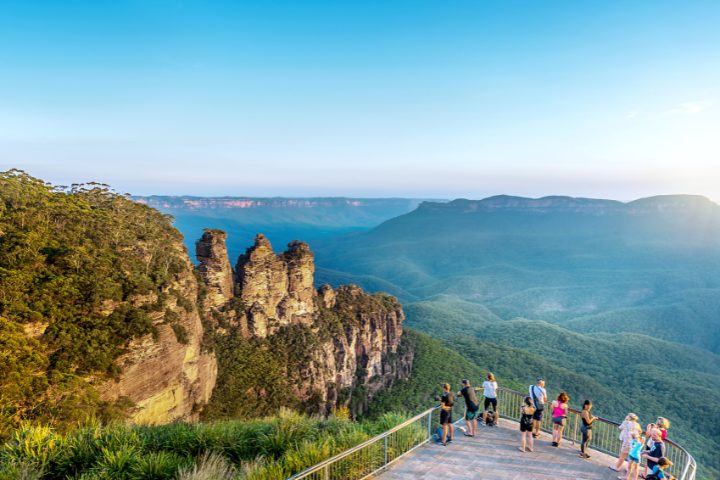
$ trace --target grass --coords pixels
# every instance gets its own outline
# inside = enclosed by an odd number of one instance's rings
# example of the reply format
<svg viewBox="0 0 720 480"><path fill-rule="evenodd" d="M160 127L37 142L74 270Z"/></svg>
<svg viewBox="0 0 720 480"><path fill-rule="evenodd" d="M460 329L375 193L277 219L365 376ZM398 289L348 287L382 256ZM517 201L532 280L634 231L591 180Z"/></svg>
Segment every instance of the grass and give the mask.
<svg viewBox="0 0 720 480"><path fill-rule="evenodd" d="M285 409L277 416L247 421L227 421L195 424L177 423L162 426L102 425L97 422L90 422L64 434L45 426L25 425L15 431L0 449L0 480L25 480L58 479L103 480L107 479L130 480L151 479L166 480L236 480L266 480L283 479L336 454L404 421L408 417L390 412L371 421L354 422L349 419L346 410L326 418L308 417ZM344 468L352 469L353 465L347 464Z"/></svg>

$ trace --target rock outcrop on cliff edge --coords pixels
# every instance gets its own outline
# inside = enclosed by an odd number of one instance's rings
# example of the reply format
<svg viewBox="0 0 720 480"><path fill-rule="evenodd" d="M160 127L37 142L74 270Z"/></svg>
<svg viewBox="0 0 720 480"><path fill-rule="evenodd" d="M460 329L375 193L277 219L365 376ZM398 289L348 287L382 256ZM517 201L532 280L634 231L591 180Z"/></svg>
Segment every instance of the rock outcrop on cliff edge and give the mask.
<svg viewBox="0 0 720 480"><path fill-rule="evenodd" d="M209 317L222 335L239 335L251 342L274 341L284 338L310 338L300 346L296 343L292 346L302 350L303 362L285 364L286 376L291 379L292 396L308 411L326 412L335 407L352 405L355 414L359 412L378 390L391 386L396 380L409 377L412 363L412 353L403 351L400 345L404 315L401 305L395 298L384 294L369 295L354 285L333 288L325 284L317 291L314 286L314 256L307 243L292 241L285 252L276 254L267 238L258 234L254 243L238 260L234 271L230 270L224 245L225 233L207 229L197 247L200 273L210 298L221 298L217 278L234 278L234 295L221 305L214 305L208 310ZM212 256L202 255L207 244L215 245ZM255 387L247 395L263 395L263 389ZM353 393L363 391L362 399L353 399ZM217 270L218 265L224 265L222 273Z"/></svg>
<svg viewBox="0 0 720 480"><path fill-rule="evenodd" d="M198 283L193 271L193 267L181 245L173 245L167 247L181 249L185 262L184 269L176 275L167 291L174 293L165 300L165 309L152 315L157 333L132 340L123 355L115 361L123 372L118 378L104 383L100 389L103 398L111 401L123 398L129 399L133 405L129 410L130 418L137 423L160 424L180 420L198 420L201 409L209 402L217 377L217 364L215 354L203 347L204 329L197 306ZM136 306L148 305L157 301L158 293L153 293L147 297L135 299Z"/></svg>

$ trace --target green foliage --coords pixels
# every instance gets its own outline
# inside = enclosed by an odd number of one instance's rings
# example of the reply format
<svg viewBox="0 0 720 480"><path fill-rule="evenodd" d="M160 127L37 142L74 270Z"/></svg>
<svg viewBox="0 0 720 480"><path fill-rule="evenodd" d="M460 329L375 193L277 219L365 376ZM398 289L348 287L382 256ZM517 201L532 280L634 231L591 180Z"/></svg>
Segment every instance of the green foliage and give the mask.
<svg viewBox="0 0 720 480"><path fill-rule="evenodd" d="M219 372L217 384L210 402L203 411L202 415L206 420L238 418L245 419L276 413L283 407L300 408L297 399L290 393L292 389L290 379L286 372L299 363L287 363L288 357L304 358L303 343L309 335L299 333L298 337L281 335L276 335L268 339L244 339L241 335L215 336L214 341L218 364L222 366ZM304 328L299 326L292 331L301 332Z"/></svg>
<svg viewBox="0 0 720 480"><path fill-rule="evenodd" d="M19 430L10 441L0 448L0 480L23 478L28 480L77 478L82 479L124 479L128 480L163 479L211 480L224 479L283 479L366 440L372 435L392 427L406 419L403 415L388 413L376 422L354 422L346 418L331 416L327 418L308 417L283 409L278 416L246 421L231 421L191 424L181 423L159 426L131 426L116 424L103 427L97 422L87 424L64 435L44 426L26 426Z"/></svg>
<svg viewBox="0 0 720 480"><path fill-rule="evenodd" d="M170 218L144 205L132 201L100 184L74 185L70 188L54 187L17 170L0 172L0 437L4 436L23 419L54 422L58 425L69 425L91 414L103 416L114 409L102 403L83 378L92 375L98 378L115 376L120 372L115 362L131 339L148 334L158 335L149 312L164 310L165 293L175 276L188 267L181 236L172 226ZM144 307L138 307L140 299L154 297L159 301Z"/></svg>

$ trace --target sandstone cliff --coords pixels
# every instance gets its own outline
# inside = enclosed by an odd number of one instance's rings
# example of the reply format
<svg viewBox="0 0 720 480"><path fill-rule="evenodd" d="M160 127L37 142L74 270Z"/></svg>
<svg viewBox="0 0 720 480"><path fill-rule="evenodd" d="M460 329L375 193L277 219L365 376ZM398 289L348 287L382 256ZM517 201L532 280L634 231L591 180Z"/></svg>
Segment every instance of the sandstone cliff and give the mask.
<svg viewBox="0 0 720 480"><path fill-rule="evenodd" d="M193 273L193 268L183 248L182 254L185 259L185 268L177 274L166 292L160 292L164 297L164 309L153 314L153 322L157 332L156 336L148 335L131 341L126 353L115 361L123 372L118 379L109 381L99 387L104 400L114 400L125 396L135 404L130 413L132 420L138 423L160 424L178 420L196 420L202 408L210 399L217 377L217 363L214 353L202 350L204 332L197 306L198 283ZM154 293L145 297L132 300L137 307L157 302L158 294ZM179 244L168 247L182 249Z"/></svg>
<svg viewBox="0 0 720 480"><path fill-rule="evenodd" d="M225 246L225 233L208 229L197 244L200 274L213 301L221 297L217 278L235 278L234 298L222 297L226 303L209 306L209 316L218 326L219 333L242 336L258 343L288 338L289 349L296 349L303 361L285 363L284 367L295 397L307 410L325 412L334 407L351 405L356 414L379 389L392 385L395 381L409 376L412 363L412 353L400 351L404 315L401 305L392 297L382 294L368 295L356 286L341 286L336 291L326 284L317 291L314 287L314 257L307 244L295 241L289 244L286 252L275 255L269 241L262 235L257 236L254 244L238 259L234 274L229 268ZM261 388L251 388L247 395L264 394ZM209 256L205 245L214 245Z"/></svg>

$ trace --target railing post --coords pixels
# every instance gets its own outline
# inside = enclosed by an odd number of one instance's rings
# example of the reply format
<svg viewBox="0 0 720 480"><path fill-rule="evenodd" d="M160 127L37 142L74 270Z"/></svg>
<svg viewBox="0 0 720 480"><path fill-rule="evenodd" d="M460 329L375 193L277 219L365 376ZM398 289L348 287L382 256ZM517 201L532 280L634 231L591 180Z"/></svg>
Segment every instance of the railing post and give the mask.
<svg viewBox="0 0 720 480"><path fill-rule="evenodd" d="M325 466L324 471L324 479L326 480L330 480L329 469L329 464Z"/></svg>
<svg viewBox="0 0 720 480"><path fill-rule="evenodd" d="M432 438L432 411L428 413L428 443Z"/></svg>
<svg viewBox="0 0 720 480"><path fill-rule="evenodd" d="M576 414L574 414L574 427L572 440L573 446L576 444L577 433L578 425L578 415Z"/></svg>
<svg viewBox="0 0 720 480"><path fill-rule="evenodd" d="M384 465L387 465L388 463L388 436L385 436L384 439Z"/></svg>

